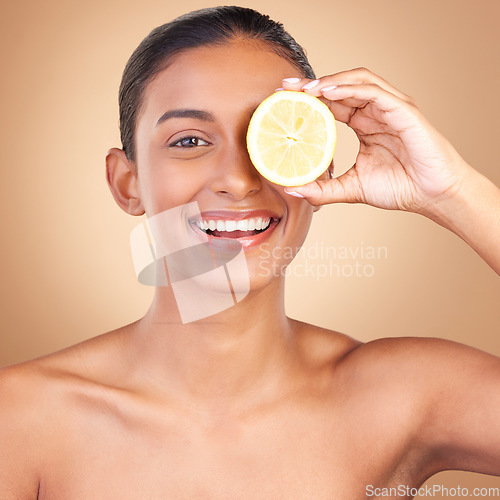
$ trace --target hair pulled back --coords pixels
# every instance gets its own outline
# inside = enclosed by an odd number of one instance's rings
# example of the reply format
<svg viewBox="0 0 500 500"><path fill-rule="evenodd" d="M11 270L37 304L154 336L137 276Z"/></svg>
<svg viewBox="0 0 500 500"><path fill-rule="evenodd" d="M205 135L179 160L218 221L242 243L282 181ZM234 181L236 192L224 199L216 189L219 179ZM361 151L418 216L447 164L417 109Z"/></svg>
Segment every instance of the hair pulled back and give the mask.
<svg viewBox="0 0 500 500"><path fill-rule="evenodd" d="M222 6L193 11L155 29L141 42L128 61L124 70L119 92L119 105L120 131L123 150L130 161L136 162L135 135L136 125L146 87L159 72L163 70L176 55L185 50L210 45L218 45L226 43L237 38L252 39L264 42L273 51L287 60L299 70L305 78L315 79L314 72L302 48L284 28L283 25L252 9L234 6Z"/></svg>

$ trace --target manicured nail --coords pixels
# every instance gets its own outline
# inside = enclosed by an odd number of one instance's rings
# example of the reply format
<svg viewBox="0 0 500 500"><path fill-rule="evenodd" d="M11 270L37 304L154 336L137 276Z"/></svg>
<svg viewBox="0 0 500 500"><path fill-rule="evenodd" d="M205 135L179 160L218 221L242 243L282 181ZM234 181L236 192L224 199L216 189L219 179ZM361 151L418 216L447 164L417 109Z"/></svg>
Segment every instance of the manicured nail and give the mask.
<svg viewBox="0 0 500 500"><path fill-rule="evenodd" d="M287 78L282 80L284 82L292 84L297 83L301 80L298 78Z"/></svg>
<svg viewBox="0 0 500 500"><path fill-rule="evenodd" d="M311 89L316 86L319 82L319 80L315 80L313 81L312 81L302 87L303 90L307 90Z"/></svg>
<svg viewBox="0 0 500 500"><path fill-rule="evenodd" d="M338 87L335 85L331 86L330 86L322 88L321 91L322 92L330 91L335 89Z"/></svg>
<svg viewBox="0 0 500 500"><path fill-rule="evenodd" d="M275 92L281 91L285 90L282 88L279 88L275 89Z"/></svg>
<svg viewBox="0 0 500 500"><path fill-rule="evenodd" d="M303 195L291 190L288 190L284 189L284 192L295 197L301 198L305 198L304 197Z"/></svg>

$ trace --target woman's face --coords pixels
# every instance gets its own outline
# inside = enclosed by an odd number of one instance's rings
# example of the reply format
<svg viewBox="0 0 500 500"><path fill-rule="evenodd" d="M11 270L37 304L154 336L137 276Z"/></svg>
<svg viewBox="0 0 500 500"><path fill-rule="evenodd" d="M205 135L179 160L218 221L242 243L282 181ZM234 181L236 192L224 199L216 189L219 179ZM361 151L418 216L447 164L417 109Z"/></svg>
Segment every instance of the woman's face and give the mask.
<svg viewBox="0 0 500 500"><path fill-rule="evenodd" d="M294 66L259 42L238 40L224 45L191 49L178 55L170 65L157 76L146 89L136 131L136 160L139 191L142 203L148 217L196 201L203 220L191 221L189 228L202 239L223 237L236 239L243 245L253 288L263 284L282 272L305 239L312 217L313 207L305 201L286 194L281 186L269 182L259 174L250 161L246 146L246 135L249 121L256 107L279 87L283 78L302 76ZM255 224L259 225L259 219L269 224L264 231L251 230ZM206 223L216 227L215 232L205 230ZM227 232L231 225L241 229Z"/></svg>

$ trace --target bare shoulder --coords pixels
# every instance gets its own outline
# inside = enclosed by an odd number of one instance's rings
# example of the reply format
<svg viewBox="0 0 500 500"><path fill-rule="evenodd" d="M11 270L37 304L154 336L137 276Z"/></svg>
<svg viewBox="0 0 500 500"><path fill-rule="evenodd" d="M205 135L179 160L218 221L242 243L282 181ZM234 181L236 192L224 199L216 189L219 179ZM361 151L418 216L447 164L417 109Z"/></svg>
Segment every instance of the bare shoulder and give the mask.
<svg viewBox="0 0 500 500"><path fill-rule="evenodd" d="M0 368L0 386L1 416L5 418L14 413L18 421L31 419L35 422L40 420L40 416L44 411L53 409L52 405L57 401L56 394L69 386L101 381L105 383L105 375L113 370L109 362L114 348L118 349L119 340L118 329L89 339L64 349L35 359Z"/></svg>
<svg viewBox="0 0 500 500"><path fill-rule="evenodd" d="M500 393L500 358L475 348L452 341L435 338L409 338L385 338L361 344L350 352L342 361L339 371L344 387L356 387L357 397L362 398L374 407L384 405L405 415L409 426L420 435L436 424L436 414L442 415L441 422L450 422L454 414L464 411L468 404L470 408L478 403L477 398L488 394L487 398L496 393Z"/></svg>
<svg viewBox="0 0 500 500"><path fill-rule="evenodd" d="M498 412L500 407L500 358L475 348L445 339L404 337L400 338L385 338L361 344L346 355L339 365L337 381L345 401L349 401L349 407L372 416L373 434L394 436L408 454L406 463L432 474L440 470L458 469L497 474L500 449Z"/></svg>
<svg viewBox="0 0 500 500"><path fill-rule="evenodd" d="M116 367L112 360L121 358L113 355L120 347L120 329L87 340L75 345L39 358L5 367L0 369L0 487L2 498L8 500L21 498L36 499L40 482L46 474L44 467L50 462L75 419L75 415L83 414L77 403L83 400L92 402L104 400L113 385L113 372Z"/></svg>
<svg viewBox="0 0 500 500"><path fill-rule="evenodd" d="M71 346L35 359L23 362L0 369L0 383L9 384L8 380L17 379L17 383L24 383L29 387L38 387L42 386L46 389L54 388L70 381L76 384L78 380L90 382L92 381L106 383L120 361L123 342L123 333L127 331L131 325L125 326L93 337Z"/></svg>
<svg viewBox="0 0 500 500"><path fill-rule="evenodd" d="M454 398L461 401L471 400L482 391L496 392L500 394L500 358L475 348L445 339L417 337L384 338L362 343L336 331L302 324L302 328L306 333L302 336L309 340L308 347L310 355L322 360L331 366L333 385L338 399L356 403L367 411L376 407L383 415L382 406L394 415L394 408L398 408L401 415L406 413L408 426L426 425L437 406Z"/></svg>
<svg viewBox="0 0 500 500"><path fill-rule="evenodd" d="M451 341L431 338L391 338L370 342L359 347L346 358L346 365L349 382L355 384L359 394L370 402L364 409L385 407L384 417L388 419L393 415L395 430L402 421L405 434L401 436L408 442L412 442L417 450L426 450L425 462L432 473L442 470L457 469L492 474L500 474L500 427L499 423L500 397L500 358L475 348Z"/></svg>
<svg viewBox="0 0 500 500"><path fill-rule="evenodd" d="M0 484L3 498L10 500L21 498L32 499L37 499L40 476L40 449L43 439L40 433L40 421L44 416L42 395L44 388L40 380L35 374L36 370L34 366L15 366L0 369Z"/></svg>
<svg viewBox="0 0 500 500"><path fill-rule="evenodd" d="M475 348L456 342L439 338L407 337L400 337L396 338L383 338L361 344L355 349L351 351L346 359L346 364L354 366L361 373L366 372L371 377L377 376L384 377L391 373L398 376L419 377L415 382L425 384L434 382L437 378L441 380L449 375L455 378L460 375L457 371L458 367L467 368L476 364L484 366L496 366L500 361L498 357Z"/></svg>

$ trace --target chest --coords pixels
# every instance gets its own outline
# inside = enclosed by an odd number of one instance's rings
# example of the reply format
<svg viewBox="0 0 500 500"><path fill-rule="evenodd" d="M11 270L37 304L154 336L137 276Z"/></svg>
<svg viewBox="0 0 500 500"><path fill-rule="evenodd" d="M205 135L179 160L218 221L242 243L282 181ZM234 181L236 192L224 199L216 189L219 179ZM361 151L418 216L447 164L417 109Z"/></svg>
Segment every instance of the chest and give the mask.
<svg viewBox="0 0 500 500"><path fill-rule="evenodd" d="M41 489L40 498L54 500L70 498L74 500L93 498L108 499L218 499L302 499L367 498L366 491L370 485L388 484L393 481L397 457L401 455L398 443L387 436L370 439L373 429L350 425L339 415L317 411L305 414L290 411L241 424L224 418L209 423L189 418L158 422L154 419L127 420L126 425L118 419L88 419L62 430L64 436L51 454L51 463Z"/></svg>

